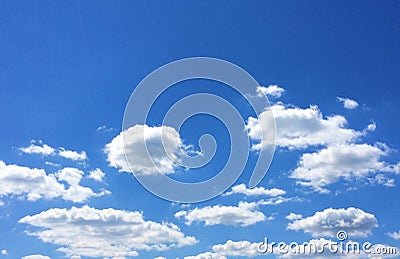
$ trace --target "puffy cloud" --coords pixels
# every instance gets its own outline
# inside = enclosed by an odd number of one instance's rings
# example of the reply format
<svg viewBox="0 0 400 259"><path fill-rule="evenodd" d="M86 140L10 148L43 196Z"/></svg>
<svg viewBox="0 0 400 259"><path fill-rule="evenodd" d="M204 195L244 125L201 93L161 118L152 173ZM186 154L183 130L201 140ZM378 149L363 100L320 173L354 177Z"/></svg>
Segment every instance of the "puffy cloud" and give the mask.
<svg viewBox="0 0 400 259"><path fill-rule="evenodd" d="M78 151L67 150L63 148L60 148L58 152L58 155L65 158L70 159L74 161L82 161L87 159L87 155L85 151L77 152Z"/></svg>
<svg viewBox="0 0 400 259"><path fill-rule="evenodd" d="M150 127L146 125L136 125L121 133L105 146L104 150L107 155L107 159L110 165L124 172L129 172L133 171L145 175L159 173L168 174L173 173L175 169L178 165L177 162L181 162L179 158L187 148L183 143L178 133L174 128L166 126L154 127ZM127 157L130 163L128 164L125 157L125 153ZM124 151L123 141L125 141L125 152Z"/></svg>
<svg viewBox="0 0 400 259"><path fill-rule="evenodd" d="M269 85L268 87L258 86L256 89L256 91L259 97L260 96L269 95L269 96L276 97L278 98L282 96L282 95L285 91L285 90L277 85Z"/></svg>
<svg viewBox="0 0 400 259"><path fill-rule="evenodd" d="M305 109L286 106L280 102L271 107L275 122L276 129L275 134L275 141L277 146L292 148L304 148L317 145L327 145L337 143L343 143L353 141L365 133L346 128L347 120L342 116L336 115L324 117L316 105ZM255 142L252 148L258 150L265 148L272 144L271 139L272 124L269 120L268 111L264 111L259 115L259 119L251 117L249 117L246 125L246 129L250 138Z"/></svg>
<svg viewBox="0 0 400 259"><path fill-rule="evenodd" d="M207 252L203 253L193 256L187 256L183 258L186 259L224 259L229 256L238 257L252 257L261 255L258 249L261 243L253 243L246 240L244 241L235 241L229 240L224 244L218 244L212 246L212 252Z"/></svg>
<svg viewBox="0 0 400 259"><path fill-rule="evenodd" d="M219 224L230 225L234 225L247 226L255 224L258 222L265 221L267 218L261 211L257 210L260 203L258 202L239 202L238 206L223 206L219 205L213 206L209 206L201 208L196 208L192 210L186 211L182 210L174 214L175 218L182 218L182 217L186 220L185 224L190 225L194 222L204 222L205 226L210 226Z"/></svg>
<svg viewBox="0 0 400 259"><path fill-rule="evenodd" d="M52 259L48 256L40 255L41 254L37 254L33 255L24 256L20 259Z"/></svg>
<svg viewBox="0 0 400 259"><path fill-rule="evenodd" d="M284 190L276 188L268 189L263 188L265 187L257 187L250 189L247 188L245 184L239 184L241 185L234 186L231 191L224 194L226 196L234 194L243 194L247 196L273 196L273 197L286 194Z"/></svg>
<svg viewBox="0 0 400 259"><path fill-rule="evenodd" d="M8 251L6 249L2 249L4 250L1 250L1 254L4 255L8 255Z"/></svg>
<svg viewBox="0 0 400 259"><path fill-rule="evenodd" d="M102 182L103 180L103 176L104 178L105 174L101 169L97 168L95 169L90 171L89 174L88 178L92 179L96 181Z"/></svg>
<svg viewBox="0 0 400 259"><path fill-rule="evenodd" d="M357 101L347 98L337 97L337 99L338 101L343 103L344 108L349 109L354 109L358 107L359 105Z"/></svg>
<svg viewBox="0 0 400 259"><path fill-rule="evenodd" d="M390 151L384 144L378 144L374 146L367 144L352 144L344 143L342 144L332 145L313 153L306 153L301 156L298 166L291 174L290 177L298 180L298 184L305 186L309 186L314 190L323 193L330 192L324 187L342 179L348 181L355 179L366 179L370 174L380 172L390 172L399 173L399 164L395 165L391 165L381 161L383 157L387 155ZM376 183L391 184L391 181L385 181L379 176Z"/></svg>
<svg viewBox="0 0 400 259"><path fill-rule="evenodd" d="M8 165L1 161L0 162L0 196L9 195L26 196L27 200L32 201L40 199L50 199L59 197L65 200L76 202L84 202L89 198L95 196L95 197L109 194L109 191L103 191L99 193L94 193L92 189L79 185L80 181L84 172L81 171L75 168L65 168L60 170L54 174L48 174L42 169L32 168L16 165ZM62 181L66 182L68 186L66 188Z"/></svg>
<svg viewBox="0 0 400 259"><path fill-rule="evenodd" d="M31 154L40 154L44 156L53 155L55 154L55 149L46 144L45 144L41 141L36 141L32 140L30 146L22 148L20 148L18 149L24 153ZM38 144L35 143L39 142L38 143Z"/></svg>
<svg viewBox="0 0 400 259"><path fill-rule="evenodd" d="M173 247L179 247L196 244L197 240L193 237L184 235L177 226L171 223L159 223L145 220L141 212L135 211L116 210L111 208L105 209L97 209L86 206L80 208L74 207L69 209L53 208L35 215L25 217L19 220L19 223L28 224L35 227L35 231L26 231L28 235L37 237L44 242L51 243L55 245L61 246L58 251L64 253L69 257L76 256L99 257L114 257L137 256L139 250L166 250Z"/></svg>
<svg viewBox="0 0 400 259"><path fill-rule="evenodd" d="M388 236L396 240L400 240L400 231L396 232L388 233Z"/></svg>
<svg viewBox="0 0 400 259"><path fill-rule="evenodd" d="M317 212L312 216L301 219L295 219L290 223L288 224L287 229L298 231L301 230L312 235L314 237L319 237L323 236L330 237L336 237L338 231L345 230L349 238L358 237L366 237L371 234L373 228L378 227L377 221L374 215L357 208L350 207L346 209L342 208L338 209L328 208L323 211Z"/></svg>

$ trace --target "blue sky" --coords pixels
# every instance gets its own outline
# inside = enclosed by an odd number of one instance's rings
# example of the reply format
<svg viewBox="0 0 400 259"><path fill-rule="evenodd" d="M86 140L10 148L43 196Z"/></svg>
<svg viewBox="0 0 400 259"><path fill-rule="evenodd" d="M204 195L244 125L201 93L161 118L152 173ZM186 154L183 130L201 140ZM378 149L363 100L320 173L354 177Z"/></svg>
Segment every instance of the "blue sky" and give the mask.
<svg viewBox="0 0 400 259"><path fill-rule="evenodd" d="M400 142L398 132L400 48L400 3L396 1L333 2L307 1L255 1L248 5L243 2L181 1L55 2L1 1L0 6L0 130L0 242L1 258L123 258L184 258L188 256L210 258L283 257L277 254L259 254L256 246L265 239L285 242L336 239L336 231L344 229L351 240L396 247L399 254L400 227L399 220ZM276 123L276 150L270 169L255 191L247 188L255 158L260 150L255 148L242 175L225 194L204 202L186 205L163 200L148 192L123 166L119 137L125 108L131 94L140 81L158 67L179 59L199 56L219 58L234 63L249 72L260 84L259 93L269 98ZM185 170L172 163L168 176L190 182L198 182L212 177L223 167L229 154L229 136L224 124L209 116L198 116L190 119L171 139L199 152L198 139L205 133L211 133L219 145L215 157L206 167L195 170ZM207 92L223 97L242 114L252 146L263 141L249 117L256 117L237 93L219 83L205 80L193 80L177 84L162 95L150 114L148 126L160 127L163 114L178 100L193 93ZM153 170L137 162L137 170L144 174Z"/></svg>

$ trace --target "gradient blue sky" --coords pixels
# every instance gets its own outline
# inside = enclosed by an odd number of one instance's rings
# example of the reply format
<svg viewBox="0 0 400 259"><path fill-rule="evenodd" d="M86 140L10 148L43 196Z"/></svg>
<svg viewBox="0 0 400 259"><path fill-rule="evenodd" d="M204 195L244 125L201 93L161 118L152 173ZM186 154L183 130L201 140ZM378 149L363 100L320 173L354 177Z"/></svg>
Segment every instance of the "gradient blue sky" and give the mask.
<svg viewBox="0 0 400 259"><path fill-rule="evenodd" d="M136 249L139 258L174 258L213 252L212 246L233 241L261 242L266 235L273 241L301 242L320 237L332 238L317 231L312 236L304 227L296 231L287 228L292 221L285 218L291 213L301 214L304 220L331 207L342 218L341 209L353 207L363 216L367 213L376 219L376 227L359 226L368 236L348 236L352 239L399 247L400 232L399 215L399 170L370 170L360 178L347 180L342 179L327 186L331 193L320 193L300 185L290 176L297 167L303 154L318 152L333 145L311 145L304 148L278 147L269 172L259 186L267 189L278 188L285 191L283 197L292 199L279 205L259 205L255 210L270 218L245 226L241 224L208 226L201 220L188 224L174 213L183 210L188 212L210 206L238 206L239 202L258 202L272 197L237 194L219 197L203 203L184 206L160 199L145 190L131 174L120 172L109 164L104 148L120 133L125 106L136 85L149 73L161 65L186 57L205 56L227 60L244 68L263 86L276 85L286 90L280 98L269 96L273 105L282 102L286 110L297 107L303 111L315 104L323 117L341 115L348 121L344 128L362 132L371 123L377 126L350 143L390 150L378 160L394 168L400 160L400 139L397 113L400 109L398 98L400 62L400 1L394 1L305 1L255 1L248 3L241 1L115 1L0 1L0 12L0 158L9 170L0 183L0 250L4 250L0 258L17 258L38 254L61 259L67 254L57 249L65 246L52 242L47 242L26 233L41 230L19 220L28 215L35 215L53 208L89 207L99 210L107 208L142 212L145 220L163 224L169 222L175 224L186 237L194 237L198 242L161 251L154 249ZM80 185L91 188L95 194L107 189L110 193L76 202L58 197L29 200L26 193L13 191L22 183L12 177L13 169L7 165L44 169L47 175L56 174L65 167L77 168L84 173ZM181 136L188 143L197 145L200 125L211 125L203 131L213 131L217 140L226 141L223 126L205 117L183 129ZM38 146L45 144L54 148L54 155L28 154L20 149L30 146L33 139ZM214 83L201 81L188 82L186 86L212 91ZM86 153L87 158L73 159L59 155L62 149ZM176 89L160 106L160 110L186 93ZM346 109L337 97L350 98L360 105L354 109ZM90 171L97 168L106 173L101 182L89 178ZM220 167L226 154L222 150L211 166ZM246 172L236 184L247 183L249 176ZM227 99L234 103L235 94L227 93ZM377 175L383 175L385 182L378 183ZM232 259L236 256L218 254ZM105 253L102 257L118 256ZM74 250L75 255L85 256Z"/></svg>

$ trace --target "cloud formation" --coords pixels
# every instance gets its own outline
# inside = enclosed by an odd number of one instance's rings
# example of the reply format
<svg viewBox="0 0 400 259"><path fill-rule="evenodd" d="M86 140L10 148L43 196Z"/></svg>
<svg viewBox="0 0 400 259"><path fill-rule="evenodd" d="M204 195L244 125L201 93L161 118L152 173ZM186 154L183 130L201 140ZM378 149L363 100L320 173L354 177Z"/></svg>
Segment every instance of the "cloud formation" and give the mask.
<svg viewBox="0 0 400 259"><path fill-rule="evenodd" d="M354 109L358 107L359 105L357 101L347 98L337 97L337 99L338 101L343 103L344 108L349 109Z"/></svg>
<svg viewBox="0 0 400 259"><path fill-rule="evenodd" d="M317 212L312 216L305 218L296 219L294 218L292 222L288 224L287 229L291 230L300 231L311 234L312 237L328 237L335 238L338 231L345 230L349 238L364 237L371 235L373 228L377 227L378 225L377 221L374 215L366 212L358 208L350 207L346 209L344 208L336 209L330 208Z"/></svg>
<svg viewBox="0 0 400 259"><path fill-rule="evenodd" d="M313 153L306 153L302 155L298 163L298 167L291 173L290 178L296 179L298 184L310 187L315 191L328 194L329 190L325 188L328 185L343 180L347 181L365 179L371 174L379 172L385 172L400 173L400 164L393 165L382 161L383 157L388 155L390 151L385 145L379 143L375 145L342 143L343 144L332 145ZM387 185L389 182L381 177L374 182Z"/></svg>
<svg viewBox="0 0 400 259"><path fill-rule="evenodd" d="M136 125L121 133L105 146L104 150L107 155L107 159L111 167L117 168L122 172L136 172L145 175L160 173L167 174L174 173L175 169L180 161L180 157L187 148L184 144L178 133L174 128L166 126L154 127L150 127L146 125ZM125 150L129 165L126 160L124 150L124 140L125 142Z"/></svg>
<svg viewBox="0 0 400 259"><path fill-rule="evenodd" d="M36 227L35 230L25 232L29 235L38 237L41 241L59 246L58 251L66 254L66 256L113 257L138 256L140 250L156 250L160 251L169 249L173 247L181 247L195 244L198 241L193 237L184 235L177 226L171 223L159 223L145 220L141 212L135 211L116 210L111 208L105 209L97 209L86 206L80 208L74 207L67 209L53 208L35 215L23 217L19 222Z"/></svg>
<svg viewBox="0 0 400 259"><path fill-rule="evenodd" d="M240 201L238 206L224 206L220 205L212 206L208 206L201 208L196 208L192 210L186 211L183 210L175 213L175 218L183 218L186 220L185 224L190 225L194 222L204 222L205 226L219 225L217 224L230 225L234 225L247 226L255 224L262 221L267 220L266 216L262 212L258 210L259 203L255 202L244 202Z"/></svg>
<svg viewBox="0 0 400 259"><path fill-rule="evenodd" d="M96 193L88 187L81 186L80 182L85 172L75 168L64 168L58 171L54 174L47 174L44 169L31 168L17 165L8 165L0 160L0 196L7 195L13 195L21 197L25 197L29 201L35 201L39 199L48 199L61 198L69 201L81 203L86 201L91 197L96 197L105 195L111 193L106 190Z"/></svg>
<svg viewBox="0 0 400 259"><path fill-rule="evenodd" d="M320 145L328 145L338 143L343 143L352 141L363 135L363 133L352 129L346 128L347 121L342 115L325 116L321 113L317 106L311 106L305 109L293 106L284 105L283 103L278 103L270 107L274 116L276 129L275 134L275 141L277 146L282 147L286 147L290 149L297 149ZM272 125L268 118L268 111L260 113L259 118L249 117L246 125L246 129L250 138L254 142L252 146L253 150L259 150L268 147L271 143L271 137Z"/></svg>
<svg viewBox="0 0 400 259"><path fill-rule="evenodd" d="M273 197L283 195L287 193L284 190L276 188L268 189L263 188L265 187L256 187L251 189L247 188L245 184L240 184L233 187L232 187L231 191L228 192L223 195L228 196L234 194L243 194L246 196L271 196Z"/></svg>
<svg viewBox="0 0 400 259"><path fill-rule="evenodd" d="M256 89L257 94L261 97L261 96L268 95L273 97L277 97L277 98L281 97L285 90L277 85L269 85L268 87L258 86Z"/></svg>
<svg viewBox="0 0 400 259"><path fill-rule="evenodd" d="M39 154L45 156L54 155L56 150L48 145L43 143L42 141L36 141L32 140L30 145L27 147L19 148L20 151L27 154Z"/></svg>

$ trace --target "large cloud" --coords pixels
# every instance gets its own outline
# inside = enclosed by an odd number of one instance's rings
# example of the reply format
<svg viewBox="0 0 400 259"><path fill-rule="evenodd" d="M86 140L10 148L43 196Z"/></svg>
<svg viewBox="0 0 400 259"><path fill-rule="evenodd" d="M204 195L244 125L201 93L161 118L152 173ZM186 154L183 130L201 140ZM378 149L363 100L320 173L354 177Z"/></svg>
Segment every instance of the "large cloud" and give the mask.
<svg viewBox="0 0 400 259"><path fill-rule="evenodd" d="M329 208L323 211L317 212L312 216L305 218L294 220L288 224L287 229L298 231L301 230L312 235L314 237L336 237L338 231L346 231L349 238L362 237L366 237L371 234L373 228L378 227L377 221L374 215L357 208L350 207L346 209L344 208L337 209Z"/></svg>
<svg viewBox="0 0 400 259"><path fill-rule="evenodd" d="M177 226L171 223L159 223L145 220L141 212L118 210L110 208L101 210L85 206L80 208L74 207L66 209L53 208L35 215L25 217L19 220L20 223L24 223L39 228L39 230L27 231L27 234L37 237L44 242L51 243L62 247L57 250L64 253L68 256L109 257L137 256L139 250L166 250L173 247L179 247L196 244L197 240L193 237L184 235Z"/></svg>
<svg viewBox="0 0 400 259"><path fill-rule="evenodd" d="M128 172L132 171L146 175L147 174L161 173L166 174L173 173L179 162L179 158L187 147L183 143L177 131L169 126L151 127L144 125L135 125L116 136L111 142L106 145L104 150L107 155L107 159L111 167L119 168L119 171ZM129 165L126 160L124 150L124 140L125 142L125 150ZM151 160L149 156L151 154Z"/></svg>
<svg viewBox="0 0 400 259"><path fill-rule="evenodd" d="M16 165L8 165L1 161L0 162L0 196L9 195L26 196L27 200L32 201L40 199L50 199L59 197L65 200L76 202L84 202L91 197L100 196L111 193L108 191L103 191L99 193L94 193L92 189L80 185L80 182L84 174L84 172L75 168L65 168L60 170L54 174L48 174L42 169L32 168ZM66 183L67 187L62 183Z"/></svg>
<svg viewBox="0 0 400 259"><path fill-rule="evenodd" d="M400 164L392 165L386 163L382 161L382 157L386 156L390 151L385 145L379 144L374 146L367 144L350 144L344 143L335 145L329 146L315 153L306 153L301 156L298 166L292 173L290 177L298 180L298 183L304 186L310 186L316 191L324 193L329 192L325 187L342 179L347 181L355 179L362 179L367 178L370 174L380 172L390 172L399 173ZM381 176L373 183L390 184L387 180L383 180Z"/></svg>
<svg viewBox="0 0 400 259"><path fill-rule="evenodd" d="M335 143L340 143L352 141L363 135L363 132L356 131L345 127L347 123L346 119L342 116L338 115L324 117L316 105L305 109L296 107L288 106L281 103L278 103L270 107L274 116L276 128L275 137L276 145L281 147L296 148L304 148L315 145L327 145ZM266 147L271 144L271 126L268 120L268 111L261 113L258 119L249 116L246 128L249 136L254 142L253 149L258 150Z"/></svg>

